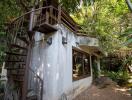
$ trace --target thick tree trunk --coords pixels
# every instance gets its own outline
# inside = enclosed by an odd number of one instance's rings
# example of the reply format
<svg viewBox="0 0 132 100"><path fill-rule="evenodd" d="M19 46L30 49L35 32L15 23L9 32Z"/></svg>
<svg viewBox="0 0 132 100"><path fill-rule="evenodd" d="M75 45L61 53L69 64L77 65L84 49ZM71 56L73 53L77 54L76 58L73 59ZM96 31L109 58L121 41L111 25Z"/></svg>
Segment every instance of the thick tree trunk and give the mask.
<svg viewBox="0 0 132 100"><path fill-rule="evenodd" d="M128 7L132 13L132 4L131 0L125 0L128 6Z"/></svg>

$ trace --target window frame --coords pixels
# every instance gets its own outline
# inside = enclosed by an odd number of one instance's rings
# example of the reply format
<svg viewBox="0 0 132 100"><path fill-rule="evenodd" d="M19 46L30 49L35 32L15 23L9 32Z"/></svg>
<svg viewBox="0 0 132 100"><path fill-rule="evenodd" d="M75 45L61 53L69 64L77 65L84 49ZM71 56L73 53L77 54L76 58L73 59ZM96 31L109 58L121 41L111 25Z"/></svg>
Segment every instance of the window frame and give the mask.
<svg viewBox="0 0 132 100"><path fill-rule="evenodd" d="M86 78L90 76L91 76L91 65L90 58L90 54L75 47L72 47L72 80L75 81ZM89 72L86 74L84 70L85 70L84 61L83 57L82 60L82 61L83 65L82 63L83 67L82 65L83 69L83 75L79 76L75 78L73 74L74 74L73 70L74 72L74 60L73 62L74 58L73 55L74 51L82 54L82 57L85 55L88 59L89 60L88 63L89 63L87 67L89 67Z"/></svg>

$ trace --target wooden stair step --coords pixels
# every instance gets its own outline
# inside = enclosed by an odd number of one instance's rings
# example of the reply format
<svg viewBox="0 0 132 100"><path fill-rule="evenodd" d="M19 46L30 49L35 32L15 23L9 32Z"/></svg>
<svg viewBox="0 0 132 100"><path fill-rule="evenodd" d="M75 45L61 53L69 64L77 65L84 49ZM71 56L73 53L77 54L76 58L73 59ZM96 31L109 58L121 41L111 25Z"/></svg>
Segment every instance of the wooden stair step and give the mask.
<svg viewBox="0 0 132 100"><path fill-rule="evenodd" d="M17 37L28 45L29 43L29 42L26 37Z"/></svg>
<svg viewBox="0 0 132 100"><path fill-rule="evenodd" d="M16 73L9 73L6 75L10 77L11 76L24 76L24 72L23 74L21 73L22 74L18 73L20 74Z"/></svg>
<svg viewBox="0 0 132 100"><path fill-rule="evenodd" d="M6 77L16 79L22 79L23 80L24 79L24 75L9 75Z"/></svg>
<svg viewBox="0 0 132 100"><path fill-rule="evenodd" d="M21 82L23 82L25 80L15 79L14 80L14 81Z"/></svg>
<svg viewBox="0 0 132 100"><path fill-rule="evenodd" d="M16 72L8 72L8 74L13 75L24 75L24 72L18 72L20 73ZM7 71L11 71L13 70L9 70Z"/></svg>
<svg viewBox="0 0 132 100"><path fill-rule="evenodd" d="M19 63L18 65L10 65L10 63L6 63L5 68L10 70L11 69L24 69L26 67L26 63L21 63L23 64Z"/></svg>
<svg viewBox="0 0 132 100"><path fill-rule="evenodd" d="M44 23L38 26L35 26L34 30L36 30L42 33L49 34L47 33L51 33L57 31L57 27L56 29L53 25L46 23Z"/></svg>
<svg viewBox="0 0 132 100"><path fill-rule="evenodd" d="M19 78L21 77L16 78L13 76L8 76L8 79L11 79L17 82L23 82L24 80L24 78Z"/></svg>
<svg viewBox="0 0 132 100"><path fill-rule="evenodd" d="M22 54L14 53L10 52L6 52L6 54L11 55L22 56L26 56L28 55Z"/></svg>
<svg viewBox="0 0 132 100"><path fill-rule="evenodd" d="M9 75L18 76L24 76L24 74L20 74L16 73L17 74L13 73L12 75L12 73Z"/></svg>
<svg viewBox="0 0 132 100"><path fill-rule="evenodd" d="M23 47L20 46L15 44L11 44L11 47L19 48L25 50L27 50L27 48Z"/></svg>
<svg viewBox="0 0 132 100"><path fill-rule="evenodd" d="M14 70L10 70L10 73L13 74L24 74L24 69L18 69L16 70L15 68Z"/></svg>
<svg viewBox="0 0 132 100"><path fill-rule="evenodd" d="M14 70L21 69L25 69L21 67L15 68L6 67L7 70Z"/></svg>
<svg viewBox="0 0 132 100"><path fill-rule="evenodd" d="M18 70L15 69L10 71L13 73L20 74L25 72L25 70L23 69L16 69Z"/></svg>
<svg viewBox="0 0 132 100"><path fill-rule="evenodd" d="M17 60L19 61L15 60L17 61L13 60L6 60L5 62L11 63L9 62L15 62L19 63L20 62L25 62L23 61Z"/></svg>
<svg viewBox="0 0 132 100"><path fill-rule="evenodd" d="M7 74L10 75L19 75L17 76L21 75L20 76L24 75L24 73L17 73L11 72Z"/></svg>
<svg viewBox="0 0 132 100"><path fill-rule="evenodd" d="M24 76L22 75L10 75L6 76L10 79L11 79L15 81L23 82L24 78Z"/></svg>

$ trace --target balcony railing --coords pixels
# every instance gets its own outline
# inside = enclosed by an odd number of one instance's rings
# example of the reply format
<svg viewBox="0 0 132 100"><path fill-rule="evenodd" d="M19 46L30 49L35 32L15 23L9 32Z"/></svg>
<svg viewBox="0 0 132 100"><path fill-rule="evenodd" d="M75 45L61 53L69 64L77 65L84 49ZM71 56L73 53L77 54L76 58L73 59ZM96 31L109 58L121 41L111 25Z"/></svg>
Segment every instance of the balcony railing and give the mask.
<svg viewBox="0 0 132 100"><path fill-rule="evenodd" d="M30 36L29 39L29 41L31 36L32 36L30 32L28 31L34 31L38 30L36 31L48 32L55 31L56 29L55 27L51 27L56 24L61 23L68 26L73 32L77 32L77 26L69 15L67 15L67 13L65 11L58 7L59 8L56 8L52 6L45 6L47 7L43 7L36 9L34 9L15 19L9 26L7 32L8 34L7 35L9 42L9 43L13 43L17 42L17 41L16 37L19 36L26 36L26 35ZM46 28L41 28L41 26L45 27ZM45 30L42 30L43 29Z"/></svg>

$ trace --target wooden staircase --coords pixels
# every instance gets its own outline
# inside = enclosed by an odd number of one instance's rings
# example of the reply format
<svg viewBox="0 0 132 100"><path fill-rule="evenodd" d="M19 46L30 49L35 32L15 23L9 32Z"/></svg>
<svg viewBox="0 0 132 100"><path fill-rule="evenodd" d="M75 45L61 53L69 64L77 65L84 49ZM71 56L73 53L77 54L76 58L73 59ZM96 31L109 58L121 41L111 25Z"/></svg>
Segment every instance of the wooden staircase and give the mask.
<svg viewBox="0 0 132 100"><path fill-rule="evenodd" d="M7 32L8 37L8 41L7 43L8 49L6 53L6 58L5 62L6 64L5 66L7 70L7 74L8 82L13 84L15 88L17 88L18 91L19 89L19 99L21 100L22 96L22 89L25 81L24 79L26 67L28 50L28 47L31 42L30 38L32 38L28 36L28 32L26 31L28 26L28 24L24 26L23 25L23 21L24 21L26 20L21 20L21 19L19 20L18 20L14 22L9 27L8 34ZM12 98L14 98L13 96Z"/></svg>
<svg viewBox="0 0 132 100"><path fill-rule="evenodd" d="M58 23L58 11L52 7L50 6L46 7L43 7L29 12L21 16L12 22L9 26L7 32L7 37L8 41L7 43L8 49L6 53L6 61L5 59L6 65L5 64L7 71L8 83L12 83L19 91L19 100L42 100L43 88L43 81L29 66L30 59L31 53L31 48L34 41L33 37L35 32L38 31L44 34L52 33L58 30L53 26ZM35 89L34 90L36 94L37 95L27 97L28 93L28 84L30 83L28 77L29 79L29 74L32 75L32 78L35 78L38 84L35 86L40 87ZM10 100L10 97L7 99ZM34 83L36 83L35 81ZM31 73L33 74L30 74ZM40 90L37 90L38 89Z"/></svg>

